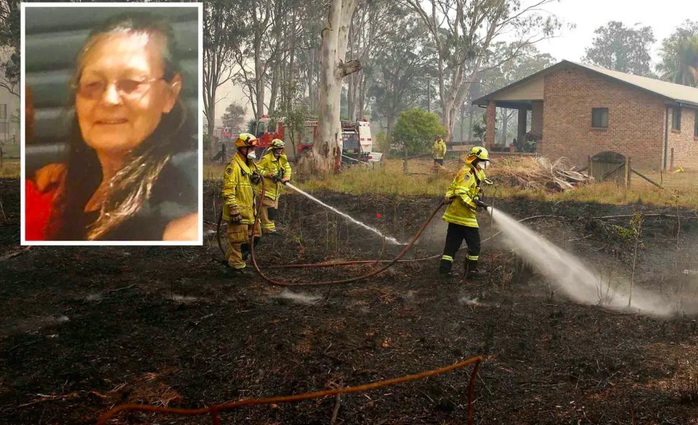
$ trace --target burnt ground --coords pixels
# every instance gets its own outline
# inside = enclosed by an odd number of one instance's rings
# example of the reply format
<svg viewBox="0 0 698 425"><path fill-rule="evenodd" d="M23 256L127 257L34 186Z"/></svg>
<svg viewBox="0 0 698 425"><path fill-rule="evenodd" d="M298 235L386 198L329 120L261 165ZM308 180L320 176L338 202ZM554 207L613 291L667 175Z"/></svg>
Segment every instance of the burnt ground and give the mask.
<svg viewBox="0 0 698 425"><path fill-rule="evenodd" d="M476 383L474 424L698 424L698 317L684 314L662 319L572 303L494 238L483 244L483 261L491 271L489 278L476 282L443 282L436 279L437 260L402 263L377 276L350 284L285 288L271 285L258 276L238 281L223 277L216 239L207 239L203 247L35 247L21 251L19 240L19 181L0 179L0 198L4 212L0 220L0 424L90 424L110 407L127 402L194 408L242 398L287 395L367 383L434 369L478 355L485 357ZM466 424L468 368L422 380L335 398L244 408L222 415L225 424ZM379 239L298 195L284 195L279 208L285 235L261 243L260 267L272 277L283 280L312 281L348 278L372 270L366 265L333 268L279 269L271 265L343 260L392 258L401 248L383 245ZM555 215L528 221L528 225L600 270L631 274L634 242L621 227L629 228L630 218L593 219L598 216L678 211L646 207L534 202L519 199L496 201L497 207L519 219L542 214ZM685 303L695 302L698 228L695 211L684 210L682 221L670 216L646 216L636 269L637 285L666 293L685 293ZM320 199L406 242L440 200L421 197L370 197L333 193L315 193ZM109 423L210 424L211 418L129 413ZM434 226L407 256L418 259L440 253L443 237L437 215ZM483 239L495 233L486 219L481 219ZM208 203L206 222L215 222L213 210ZM462 270L463 250L457 257L456 270ZM213 188L208 187L205 200L214 199Z"/></svg>

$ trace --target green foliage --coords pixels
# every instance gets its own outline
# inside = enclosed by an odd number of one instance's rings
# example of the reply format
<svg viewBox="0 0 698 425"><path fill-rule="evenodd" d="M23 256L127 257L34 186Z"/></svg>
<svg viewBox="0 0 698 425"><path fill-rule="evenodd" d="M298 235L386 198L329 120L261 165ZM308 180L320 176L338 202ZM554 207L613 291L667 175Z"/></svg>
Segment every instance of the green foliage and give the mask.
<svg viewBox="0 0 698 425"><path fill-rule="evenodd" d="M204 158L209 158L211 157L210 138L208 134L204 132L203 137L203 148Z"/></svg>
<svg viewBox="0 0 698 425"><path fill-rule="evenodd" d="M244 122L244 117L246 110L243 106L237 103L233 102L227 107L222 118L223 125L231 128L231 131L236 132L240 130Z"/></svg>
<svg viewBox="0 0 698 425"><path fill-rule="evenodd" d="M256 133L257 121L254 119L250 119L247 123L247 130L245 130L249 133L254 134Z"/></svg>
<svg viewBox="0 0 698 425"><path fill-rule="evenodd" d="M15 92L15 86L19 83L20 75L20 2L17 0L5 0L0 2L0 49L4 50L8 49L10 54L6 61L0 64L0 87L4 87L13 93Z"/></svg>
<svg viewBox="0 0 698 425"><path fill-rule="evenodd" d="M486 132L486 115L483 114L481 118L477 122L473 124L473 138L480 141L484 141L485 136Z"/></svg>
<svg viewBox="0 0 698 425"><path fill-rule="evenodd" d="M385 131L380 131L375 135L376 146L374 146L374 150L376 150L379 152L388 153L390 150L390 140L387 135Z"/></svg>
<svg viewBox="0 0 698 425"><path fill-rule="evenodd" d="M395 142L404 145L407 151L407 155L411 155L420 154L428 152L432 145L435 136L439 134L443 135L446 131L445 127L440 123L437 115L420 109L414 109L401 112L392 135Z"/></svg>
<svg viewBox="0 0 698 425"><path fill-rule="evenodd" d="M276 112L283 118L285 127L284 136L286 142L291 144L291 149L286 149L295 151L297 143L300 141L303 136L305 129L305 122L313 117L307 107L299 103L295 103L286 106Z"/></svg>
<svg viewBox="0 0 698 425"><path fill-rule="evenodd" d="M660 54L662 61L657 68L661 74L661 78L674 83L692 86L698 86L698 22L687 20L669 37L663 40Z"/></svg>
<svg viewBox="0 0 698 425"><path fill-rule="evenodd" d="M627 241L633 241L635 238L635 234L633 230L619 225L611 225L611 227L615 233L623 239Z"/></svg>
<svg viewBox="0 0 698 425"><path fill-rule="evenodd" d="M610 21L606 26L597 28L595 32L595 37L590 48L586 48L586 54L583 60L605 68L642 76L654 77L650 67L651 59L649 50L655 40L651 26L640 27L636 26L631 28L625 27L621 21Z"/></svg>

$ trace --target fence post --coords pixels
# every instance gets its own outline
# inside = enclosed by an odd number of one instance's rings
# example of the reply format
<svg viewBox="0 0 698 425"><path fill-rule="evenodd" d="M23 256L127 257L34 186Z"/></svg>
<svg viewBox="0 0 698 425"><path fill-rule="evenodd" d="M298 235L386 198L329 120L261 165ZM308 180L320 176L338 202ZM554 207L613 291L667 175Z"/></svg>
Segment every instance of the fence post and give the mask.
<svg viewBox="0 0 698 425"><path fill-rule="evenodd" d="M625 173L624 177L625 183L625 187L628 188L630 187L631 171L631 158L627 155L625 162Z"/></svg>
<svg viewBox="0 0 698 425"><path fill-rule="evenodd" d="M587 166L588 174L590 177L594 177L592 173L592 161L591 156L588 156L588 164Z"/></svg>
<svg viewBox="0 0 698 425"><path fill-rule="evenodd" d="M670 169L668 170L673 170L674 168L674 148L671 148L670 155Z"/></svg>
<svg viewBox="0 0 698 425"><path fill-rule="evenodd" d="M407 154L407 149L405 145L404 151L403 168L403 172L406 176L408 173Z"/></svg>

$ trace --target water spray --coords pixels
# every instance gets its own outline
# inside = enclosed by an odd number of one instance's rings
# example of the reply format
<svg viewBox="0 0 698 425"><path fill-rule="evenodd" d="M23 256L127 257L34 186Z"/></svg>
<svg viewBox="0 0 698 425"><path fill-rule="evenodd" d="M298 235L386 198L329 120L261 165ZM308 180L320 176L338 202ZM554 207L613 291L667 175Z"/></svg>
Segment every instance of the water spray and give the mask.
<svg viewBox="0 0 698 425"><path fill-rule="evenodd" d="M676 309L667 298L639 288L632 289L632 298L628 283L623 281L613 282L609 279L603 280L599 272L584 264L575 256L554 244L500 210L489 207L488 211L502 232L507 236L506 242L518 255L543 272L547 280L564 291L575 301L586 304L597 304L603 307L618 310L629 308L643 314L658 317L672 316L677 313Z"/></svg>
<svg viewBox="0 0 698 425"><path fill-rule="evenodd" d="M377 229L373 227L367 225L353 218L347 214L329 205L328 205L304 191L296 187L289 182L288 181L285 185L290 188L312 200L317 203L323 206L344 217L354 223L378 235L382 238L391 243L397 245L407 245L398 241L393 237L389 237L384 235Z"/></svg>

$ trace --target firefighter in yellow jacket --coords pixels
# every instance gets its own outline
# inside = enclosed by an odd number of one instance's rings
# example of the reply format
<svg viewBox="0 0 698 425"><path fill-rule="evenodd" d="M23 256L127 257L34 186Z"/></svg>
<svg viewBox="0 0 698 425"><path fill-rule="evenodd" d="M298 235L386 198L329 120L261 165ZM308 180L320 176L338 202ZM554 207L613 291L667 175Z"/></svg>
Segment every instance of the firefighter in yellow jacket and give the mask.
<svg viewBox="0 0 698 425"><path fill-rule="evenodd" d="M434 168L437 164L443 167L444 163L444 158L447 150L447 146L441 137L437 135L435 139L434 143L432 147L432 155L434 162Z"/></svg>
<svg viewBox="0 0 698 425"><path fill-rule="evenodd" d="M237 276L246 276L250 274L246 269L246 260L250 249L249 242L252 237L258 238L261 233L258 225L254 232L252 228L255 221L255 198L252 186L261 182L261 177L256 171L256 166L249 156L257 144L257 139L250 133L241 133L234 144L238 150L226 167L224 175L222 195L224 199L223 216L227 223L227 233L230 244L230 248L227 254L227 262L230 274Z"/></svg>
<svg viewBox="0 0 698 425"><path fill-rule="evenodd" d="M465 278L476 278L486 275L483 271L478 269L478 263L480 251L480 236L476 213L477 208L487 209L488 205L480 199L481 195L481 183L487 179L484 170L489 163L488 152L484 147L476 147L472 148L466 160L465 164L457 174L446 192L446 202L449 204L442 218L449 223L446 238L443 254L440 262L439 273L444 276L450 276L453 260L464 239L467 245Z"/></svg>
<svg viewBox="0 0 698 425"><path fill-rule="evenodd" d="M257 164L261 174L264 179L264 197L261 201L261 223L264 234L276 234L276 229L275 221L277 213L278 202L281 192L281 187L290 180L292 171L287 157L284 151L285 142L279 139L273 139L270 144L270 152L265 155Z"/></svg>

